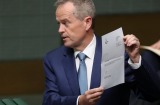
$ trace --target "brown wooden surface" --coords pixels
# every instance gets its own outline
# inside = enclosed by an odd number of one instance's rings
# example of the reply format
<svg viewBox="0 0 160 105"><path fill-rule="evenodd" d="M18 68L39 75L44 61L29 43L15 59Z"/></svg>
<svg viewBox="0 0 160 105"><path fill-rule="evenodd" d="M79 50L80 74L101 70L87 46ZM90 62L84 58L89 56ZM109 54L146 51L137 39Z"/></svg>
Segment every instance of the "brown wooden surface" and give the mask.
<svg viewBox="0 0 160 105"><path fill-rule="evenodd" d="M120 27L122 27L125 35L128 34L134 34L140 39L141 43L141 44L145 45L149 45L153 43L159 39L160 39L160 13L154 13L150 14L133 14L115 15L109 15L97 16L96 19L95 28L95 32L100 35L102 35L109 32L114 30Z"/></svg>
<svg viewBox="0 0 160 105"><path fill-rule="evenodd" d="M10 61L0 62L0 95L6 95L23 94L28 94L39 93L43 93L44 85L44 78L42 62L41 60L25 60L23 61Z"/></svg>

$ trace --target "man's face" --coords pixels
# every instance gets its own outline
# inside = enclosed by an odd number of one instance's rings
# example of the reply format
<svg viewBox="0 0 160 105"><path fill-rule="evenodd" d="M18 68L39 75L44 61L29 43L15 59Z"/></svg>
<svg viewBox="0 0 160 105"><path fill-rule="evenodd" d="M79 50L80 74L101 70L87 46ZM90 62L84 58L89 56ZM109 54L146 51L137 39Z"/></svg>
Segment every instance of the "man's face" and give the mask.
<svg viewBox="0 0 160 105"><path fill-rule="evenodd" d="M81 19L76 18L74 14L75 8L71 2L68 2L64 4L59 6L56 11L56 20L58 21L59 25L59 30L58 30L60 34L65 46L68 47L70 47L76 49L76 48L84 45L86 37L86 24L84 20L79 20Z"/></svg>

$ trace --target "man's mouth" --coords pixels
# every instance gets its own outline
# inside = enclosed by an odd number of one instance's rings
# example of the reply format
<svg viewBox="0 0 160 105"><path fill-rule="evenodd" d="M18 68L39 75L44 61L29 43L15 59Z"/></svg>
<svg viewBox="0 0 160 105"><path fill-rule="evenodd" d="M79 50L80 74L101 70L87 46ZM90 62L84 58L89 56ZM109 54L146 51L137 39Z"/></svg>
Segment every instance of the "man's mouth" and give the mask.
<svg viewBox="0 0 160 105"><path fill-rule="evenodd" d="M65 40L69 37L62 37L62 40Z"/></svg>

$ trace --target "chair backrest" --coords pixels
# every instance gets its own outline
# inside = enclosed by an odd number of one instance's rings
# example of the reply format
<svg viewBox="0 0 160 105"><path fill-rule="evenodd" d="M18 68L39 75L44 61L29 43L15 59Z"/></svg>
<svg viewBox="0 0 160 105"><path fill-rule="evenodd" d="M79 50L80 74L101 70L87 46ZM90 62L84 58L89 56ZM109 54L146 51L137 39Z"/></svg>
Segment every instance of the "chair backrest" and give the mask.
<svg viewBox="0 0 160 105"><path fill-rule="evenodd" d="M12 99L4 98L6 99L1 99L0 101L0 105L27 105L27 103L25 103L22 99L18 98L14 98Z"/></svg>

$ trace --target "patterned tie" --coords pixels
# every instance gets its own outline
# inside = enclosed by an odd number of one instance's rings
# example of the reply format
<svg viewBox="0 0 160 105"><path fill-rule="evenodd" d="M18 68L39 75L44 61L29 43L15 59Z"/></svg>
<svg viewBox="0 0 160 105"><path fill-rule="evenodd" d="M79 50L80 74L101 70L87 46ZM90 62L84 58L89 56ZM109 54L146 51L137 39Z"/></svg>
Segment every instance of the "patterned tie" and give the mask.
<svg viewBox="0 0 160 105"><path fill-rule="evenodd" d="M87 81L87 71L85 61L86 55L84 53L80 53L79 52L78 57L80 61L79 70L78 68L78 73L79 83L81 95L82 94L86 93L85 92L88 88L87 84L88 86Z"/></svg>

